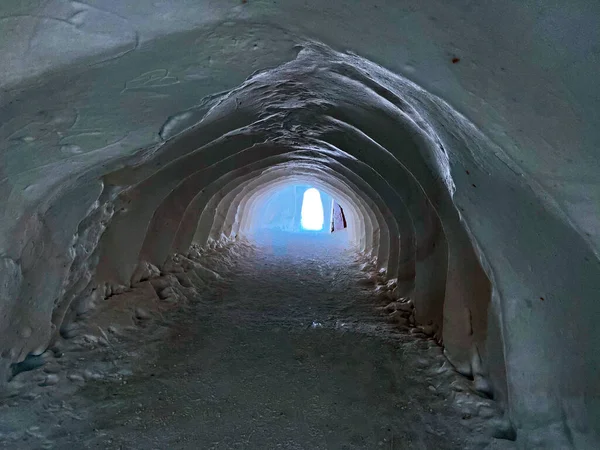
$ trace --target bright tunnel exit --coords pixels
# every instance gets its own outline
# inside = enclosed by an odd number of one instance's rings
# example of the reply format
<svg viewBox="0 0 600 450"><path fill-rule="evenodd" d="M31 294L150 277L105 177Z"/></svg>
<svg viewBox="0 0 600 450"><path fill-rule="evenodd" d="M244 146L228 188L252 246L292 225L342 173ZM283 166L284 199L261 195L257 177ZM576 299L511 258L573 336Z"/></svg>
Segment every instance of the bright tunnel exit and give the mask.
<svg viewBox="0 0 600 450"><path fill-rule="evenodd" d="M334 231L339 231L346 228L346 216L336 198L332 196L333 192L319 185L294 179L274 184L263 192L258 192L248 204L247 209L247 217L242 225L241 232L245 230L253 234L267 230L313 236L322 234L330 236Z"/></svg>
<svg viewBox="0 0 600 450"><path fill-rule="evenodd" d="M320 193L316 188L309 188L304 192L301 211L301 226L304 230L313 231L319 231L323 229L324 221L324 211Z"/></svg>
<svg viewBox="0 0 600 450"><path fill-rule="evenodd" d="M350 212L348 216L351 224L357 223L358 227L347 227L345 212L335 196L339 192L336 188L330 189L322 183L313 183L309 180L297 179L290 177L277 183L273 183L255 194L244 208L244 215L239 232L249 237L260 247L268 248L276 254L287 254L291 252L305 255L313 249L328 247L332 254L350 248L358 242L358 236L363 236L364 232L361 222L352 222L354 215L353 205L345 197L339 198ZM352 232L337 232L349 228Z"/></svg>

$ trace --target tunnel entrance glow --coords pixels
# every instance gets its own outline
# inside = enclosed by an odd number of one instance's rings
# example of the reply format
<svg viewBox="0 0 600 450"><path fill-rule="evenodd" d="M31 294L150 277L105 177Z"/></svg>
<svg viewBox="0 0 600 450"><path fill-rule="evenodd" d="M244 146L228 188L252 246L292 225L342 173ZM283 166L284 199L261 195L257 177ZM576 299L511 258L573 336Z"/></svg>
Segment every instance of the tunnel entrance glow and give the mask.
<svg viewBox="0 0 600 450"><path fill-rule="evenodd" d="M323 206L320 194L318 190L314 188L309 188L304 193L301 211L301 225L303 229L311 231L318 231L322 230L324 221L324 215Z"/></svg>

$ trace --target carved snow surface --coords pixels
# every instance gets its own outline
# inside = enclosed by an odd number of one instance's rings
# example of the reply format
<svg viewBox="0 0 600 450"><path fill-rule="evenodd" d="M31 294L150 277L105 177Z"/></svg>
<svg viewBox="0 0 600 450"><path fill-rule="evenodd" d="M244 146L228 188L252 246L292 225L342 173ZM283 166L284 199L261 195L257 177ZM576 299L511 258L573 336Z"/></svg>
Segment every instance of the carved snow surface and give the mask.
<svg viewBox="0 0 600 450"><path fill-rule="evenodd" d="M63 448L85 442L87 446L106 445L128 448L210 448L218 443L230 449L242 444L248 448L302 447L319 448L402 448L477 449L492 444L510 448L512 429L495 402L476 392L472 383L455 372L442 353L441 347L417 328L401 327L385 318L389 311L411 314L411 300L401 299L379 311L379 292L395 288L393 280L374 287L360 287L362 257L333 235L322 237L277 233L221 246L221 250L193 250L188 257L173 257L171 272L138 284L132 291L110 297L66 339L61 339L38 363L38 369L17 373L11 383L13 395L0 413L0 444L16 448ZM174 267L181 262L187 267L181 272Z"/></svg>

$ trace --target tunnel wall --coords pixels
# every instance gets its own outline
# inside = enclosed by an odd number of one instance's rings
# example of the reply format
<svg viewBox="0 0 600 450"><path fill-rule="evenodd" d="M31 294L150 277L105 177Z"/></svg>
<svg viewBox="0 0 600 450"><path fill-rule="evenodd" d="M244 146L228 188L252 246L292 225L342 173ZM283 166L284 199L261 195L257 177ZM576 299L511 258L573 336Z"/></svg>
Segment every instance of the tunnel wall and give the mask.
<svg viewBox="0 0 600 450"><path fill-rule="evenodd" d="M414 299L419 323L436 325L450 360L465 375L486 377L494 394L505 403L523 448L596 448L600 412L597 376L599 264L598 89L591 74L598 72L599 5L579 0L563 5L542 5L531 1L468 5L458 2L400 2L396 4L352 2L343 5L287 2L276 10L221 6L205 8L170 2L170 20L157 20L165 11L139 3L132 10L126 2L106 2L104 9L84 5L86 20L78 26L68 25L76 5L56 1L30 5L12 1L2 3L2 68L0 197L3 205L0 229L2 371L29 354L42 352L73 317L75 305L90 305L102 297L127 288L144 260L160 266L172 251L184 252L199 228L190 204L204 208L214 197L198 195L197 183L219 163L223 174L307 145L357 174L374 185L371 193L373 229L395 227L404 245L393 246L393 231L383 254L396 247L399 278L406 277L406 290ZM349 48L364 58L306 42L305 36ZM37 16L56 24L26 36ZM246 152L247 158L236 162L237 154L265 142L268 154ZM248 74L268 67L277 67L243 82ZM226 223L230 208L216 200L210 205L224 209ZM365 58L378 62L407 78L396 76ZM186 192L185 201L177 202L175 192ZM240 85L226 95L213 95ZM202 43L191 52L189 42ZM214 14L200 18L199 10Z"/></svg>
<svg viewBox="0 0 600 450"><path fill-rule="evenodd" d="M334 201L332 205L332 209L331 213L332 217L331 222L331 232L339 231L347 228L347 223L344 212L343 207L338 203Z"/></svg>

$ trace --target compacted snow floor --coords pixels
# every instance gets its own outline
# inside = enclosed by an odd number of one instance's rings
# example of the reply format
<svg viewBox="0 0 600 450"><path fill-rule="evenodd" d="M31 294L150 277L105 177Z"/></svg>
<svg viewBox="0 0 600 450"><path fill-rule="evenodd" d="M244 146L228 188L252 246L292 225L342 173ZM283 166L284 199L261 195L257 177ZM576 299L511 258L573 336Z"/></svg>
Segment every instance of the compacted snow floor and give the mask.
<svg viewBox="0 0 600 450"><path fill-rule="evenodd" d="M14 393L3 399L0 409L0 446L14 448L209 449L429 449L508 448L512 443L490 437L502 431L503 424L495 403L472 392L468 380L454 372L433 340L399 330L390 323L374 293L374 285L365 284L364 262L346 246L343 235L261 233L257 235L255 244L235 243L205 258L222 277L198 290L199 296L156 315L140 314L126 333L107 335L104 345L65 345L42 367L16 376Z"/></svg>

